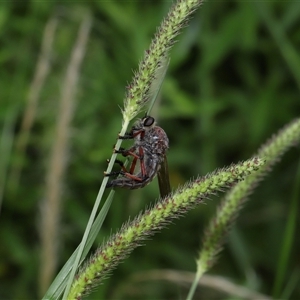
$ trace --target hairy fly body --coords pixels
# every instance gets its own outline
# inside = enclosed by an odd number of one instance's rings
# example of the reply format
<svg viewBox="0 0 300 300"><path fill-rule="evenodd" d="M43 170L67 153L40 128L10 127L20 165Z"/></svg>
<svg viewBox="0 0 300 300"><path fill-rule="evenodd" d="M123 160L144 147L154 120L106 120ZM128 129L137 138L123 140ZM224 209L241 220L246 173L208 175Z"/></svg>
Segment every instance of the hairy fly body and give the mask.
<svg viewBox="0 0 300 300"><path fill-rule="evenodd" d="M133 160L128 171L124 166L122 162L118 160L115 162L121 165L121 171L105 174L106 176L121 175L119 177L108 182L107 187L118 187L132 189L142 188L150 183L157 174L160 169L162 164L166 159L166 152L169 146L169 140L164 130L160 127L155 125L155 118L147 116L135 123L129 132L123 136L119 136L120 139L134 139L134 145L128 149L115 150L116 153L120 153L124 156L132 156ZM168 183L168 193L170 188L168 179L164 181Z"/></svg>

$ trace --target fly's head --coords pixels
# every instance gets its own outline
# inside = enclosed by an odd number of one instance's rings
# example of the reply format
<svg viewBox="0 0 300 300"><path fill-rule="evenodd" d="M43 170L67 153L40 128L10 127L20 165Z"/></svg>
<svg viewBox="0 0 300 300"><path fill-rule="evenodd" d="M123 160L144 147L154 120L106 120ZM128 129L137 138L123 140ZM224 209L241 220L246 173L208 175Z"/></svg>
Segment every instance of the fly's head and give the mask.
<svg viewBox="0 0 300 300"><path fill-rule="evenodd" d="M142 140L147 132L153 128L154 128L156 123L154 118L149 116L145 116L144 118L140 119L136 122L132 128L132 134L135 138L137 141Z"/></svg>
<svg viewBox="0 0 300 300"><path fill-rule="evenodd" d="M147 131L154 127L155 127L155 125L156 123L154 118L149 116L147 116L142 119L141 120L142 125L144 130Z"/></svg>

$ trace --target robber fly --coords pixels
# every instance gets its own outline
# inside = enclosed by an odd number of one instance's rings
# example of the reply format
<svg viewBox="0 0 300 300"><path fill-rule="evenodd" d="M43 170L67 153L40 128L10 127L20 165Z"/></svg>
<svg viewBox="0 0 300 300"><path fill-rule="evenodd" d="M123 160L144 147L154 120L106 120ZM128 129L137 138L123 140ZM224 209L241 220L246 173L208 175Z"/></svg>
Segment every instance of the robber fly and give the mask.
<svg viewBox="0 0 300 300"><path fill-rule="evenodd" d="M121 171L118 172L106 173L105 176L122 175L122 176L108 182L107 187L118 187L132 189L141 188L149 184L159 172L159 184L162 197L169 194L170 190L169 177L168 179L167 167L166 152L169 146L169 140L164 130L160 127L155 125L155 119L149 115L144 117L136 122L128 133L123 136L119 136L120 139L134 139L134 145L128 149L120 148L119 150L115 150L115 153L119 153L126 157L126 156L132 156L133 160L128 171L120 160L116 160L116 163L121 164ZM140 168L136 171L137 166Z"/></svg>

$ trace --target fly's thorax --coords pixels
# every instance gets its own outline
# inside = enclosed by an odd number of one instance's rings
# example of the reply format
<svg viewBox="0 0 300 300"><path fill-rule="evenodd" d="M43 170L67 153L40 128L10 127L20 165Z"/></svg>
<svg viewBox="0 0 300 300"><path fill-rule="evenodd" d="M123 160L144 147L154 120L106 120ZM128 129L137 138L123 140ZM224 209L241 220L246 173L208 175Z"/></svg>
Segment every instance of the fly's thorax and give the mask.
<svg viewBox="0 0 300 300"><path fill-rule="evenodd" d="M145 133L144 140L144 145L148 150L154 154L160 155L164 155L169 147L169 141L167 136L165 132L161 127L155 126L150 130Z"/></svg>

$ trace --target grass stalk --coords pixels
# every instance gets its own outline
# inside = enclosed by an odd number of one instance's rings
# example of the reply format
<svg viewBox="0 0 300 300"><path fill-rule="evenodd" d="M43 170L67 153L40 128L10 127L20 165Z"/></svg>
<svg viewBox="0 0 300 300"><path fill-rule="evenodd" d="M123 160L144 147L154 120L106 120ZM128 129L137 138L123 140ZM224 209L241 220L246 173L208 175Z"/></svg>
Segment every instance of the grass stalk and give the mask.
<svg viewBox="0 0 300 300"><path fill-rule="evenodd" d="M181 271L169 269L160 269L156 270L138 272L128 278L113 294L112 299L118 299L127 294L129 299L131 293L133 289L135 297L138 297L140 292L144 296L143 283L148 283L151 281L169 282L174 285L184 287L191 285L195 277L194 272ZM272 298L243 286L237 284L223 277L214 275L203 275L198 283L198 287L208 288L222 294L226 294L234 299L247 299L252 300L256 299L263 300L271 300Z"/></svg>

